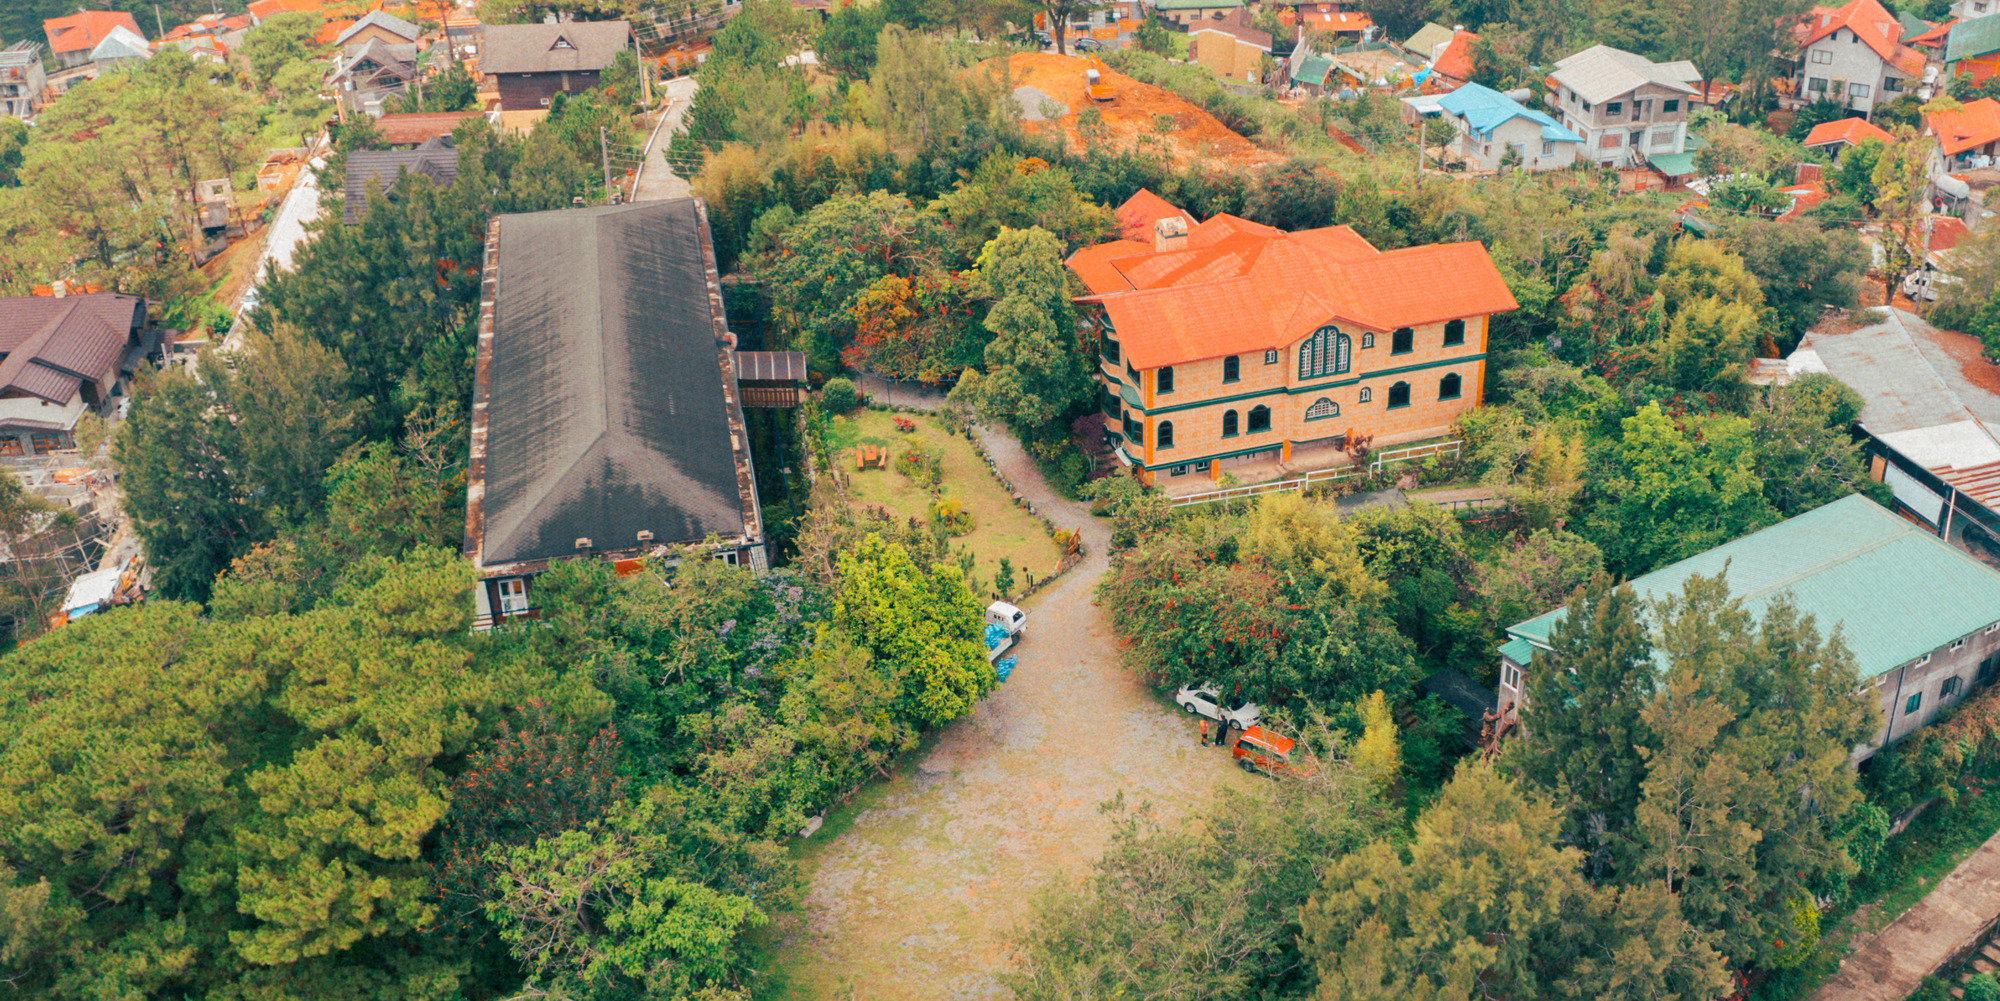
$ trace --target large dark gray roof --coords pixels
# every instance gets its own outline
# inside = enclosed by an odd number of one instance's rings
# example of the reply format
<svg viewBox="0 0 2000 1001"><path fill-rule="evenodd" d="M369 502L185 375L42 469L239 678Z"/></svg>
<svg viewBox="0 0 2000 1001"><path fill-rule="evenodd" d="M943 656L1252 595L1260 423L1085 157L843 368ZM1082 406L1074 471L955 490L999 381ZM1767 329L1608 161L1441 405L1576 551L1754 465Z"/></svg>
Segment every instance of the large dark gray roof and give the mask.
<svg viewBox="0 0 2000 1001"><path fill-rule="evenodd" d="M571 22L556 24L489 25L485 28L484 48L480 60L480 71L490 74L596 71L608 67L617 54L631 44L631 25L625 21Z"/></svg>
<svg viewBox="0 0 2000 1001"><path fill-rule="evenodd" d="M449 147L438 148L427 144L425 148L387 151L356 151L349 153L345 165L343 183L343 223L352 224L367 214L367 182L375 181L379 191L385 194L394 186L401 170L407 169L410 174L426 177L439 187L448 187L455 178L459 152Z"/></svg>
<svg viewBox="0 0 2000 1001"><path fill-rule="evenodd" d="M639 532L652 532L652 545L756 534L746 447L732 401L719 289L712 288L708 233L695 199L502 216L498 221L491 344L485 366L484 413L475 415L475 467L483 451L483 482L474 482L474 553L488 567L577 554L576 539L591 539L593 550L639 548Z"/></svg>

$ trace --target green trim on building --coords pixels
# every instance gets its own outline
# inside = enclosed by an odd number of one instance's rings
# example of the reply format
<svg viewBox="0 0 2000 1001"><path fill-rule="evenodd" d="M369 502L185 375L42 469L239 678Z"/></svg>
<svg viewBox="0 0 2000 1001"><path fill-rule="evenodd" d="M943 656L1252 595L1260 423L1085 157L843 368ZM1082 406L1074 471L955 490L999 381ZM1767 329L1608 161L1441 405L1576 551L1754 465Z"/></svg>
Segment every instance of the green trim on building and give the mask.
<svg viewBox="0 0 2000 1001"><path fill-rule="evenodd" d="M1215 398L1197 402L1145 409L1134 404L1134 408L1146 416L1161 415L1181 411L1276 396L1294 396L1312 393L1322 393L1335 388L1357 385L1363 382L1434 368L1452 366L1485 360L1486 354L1480 353L1456 358L1376 371L1333 382L1299 387L1278 387L1234 396Z"/></svg>
<svg viewBox="0 0 2000 1001"><path fill-rule="evenodd" d="M1135 462L1138 467L1153 472L1169 469L1174 466L1189 465L1205 461L1214 462L1245 455L1282 450L1284 439L1252 447L1228 452L1189 457L1184 459L1149 465Z"/></svg>

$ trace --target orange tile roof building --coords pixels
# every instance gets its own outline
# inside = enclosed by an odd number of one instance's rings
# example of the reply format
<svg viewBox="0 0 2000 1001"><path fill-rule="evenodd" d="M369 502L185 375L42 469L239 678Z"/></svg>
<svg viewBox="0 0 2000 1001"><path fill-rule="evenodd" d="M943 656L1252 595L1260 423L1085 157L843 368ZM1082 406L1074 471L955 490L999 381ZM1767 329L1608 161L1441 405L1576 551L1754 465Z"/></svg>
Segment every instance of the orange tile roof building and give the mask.
<svg viewBox="0 0 2000 1001"><path fill-rule="evenodd" d="M1992 97L1966 103L1956 112L1938 111L1924 117L1926 132L1936 140L1941 170L1948 172L1966 169L1977 164L1979 157L1993 158L2000 155L2000 101Z"/></svg>
<svg viewBox="0 0 2000 1001"><path fill-rule="evenodd" d="M132 14L120 11L87 11L68 16L45 20L44 28L51 52L59 66L67 68L91 61L93 50L117 27L123 26L135 34L144 36Z"/></svg>
<svg viewBox="0 0 2000 1001"><path fill-rule="evenodd" d="M1886 145L1893 142L1893 135L1862 118L1845 118L1839 120L1820 123L1809 132L1802 144L1808 147L1825 147L1826 151L1835 156L1848 147L1855 146L1869 139L1874 139Z"/></svg>
<svg viewBox="0 0 2000 1001"><path fill-rule="evenodd" d="M1488 317L1518 307L1483 246L1476 242L1432 245L1382 252L1345 225L1290 233L1225 214L1201 222L1143 190L1118 209L1121 239L1076 251L1067 262L1088 290L1078 301L1102 343L1098 373L1107 428L1122 456L1140 469L1143 480L1198 474L1217 479L1228 466L1269 459L1292 463L1294 448L1339 446L1358 436L1371 436L1377 447L1439 435L1481 401Z"/></svg>

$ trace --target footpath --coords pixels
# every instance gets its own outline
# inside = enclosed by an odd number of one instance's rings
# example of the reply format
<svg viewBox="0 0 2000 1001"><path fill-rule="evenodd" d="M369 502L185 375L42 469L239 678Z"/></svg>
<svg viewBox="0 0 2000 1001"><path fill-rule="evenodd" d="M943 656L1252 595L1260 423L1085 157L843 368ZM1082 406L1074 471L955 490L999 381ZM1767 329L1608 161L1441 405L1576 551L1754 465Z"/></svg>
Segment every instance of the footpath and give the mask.
<svg viewBox="0 0 2000 1001"><path fill-rule="evenodd" d="M1855 951L1841 963L1840 970L1812 996L1812 1001L1902 1001L1919 986L1921 979L1966 946L2000 914L2000 833L1983 843L1926 896L1880 932L1855 942Z"/></svg>

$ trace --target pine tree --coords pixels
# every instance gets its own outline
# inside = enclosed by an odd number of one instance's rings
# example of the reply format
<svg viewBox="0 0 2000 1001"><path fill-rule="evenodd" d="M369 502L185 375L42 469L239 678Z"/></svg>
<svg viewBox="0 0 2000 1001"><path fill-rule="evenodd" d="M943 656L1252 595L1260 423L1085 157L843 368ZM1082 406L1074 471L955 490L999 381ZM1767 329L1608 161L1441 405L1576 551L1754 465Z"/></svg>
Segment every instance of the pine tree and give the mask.
<svg viewBox="0 0 2000 1001"><path fill-rule="evenodd" d="M1658 675L1652 649L1639 618L1639 601L1629 585L1617 584L1601 572L1569 598L1567 614L1549 630L1550 651L1539 652L1528 668L1524 703L1519 709L1524 735L1507 746L1506 767L1564 803L1564 836L1584 850L1586 871L1600 878L1628 868L1632 860L1631 828L1645 776L1638 750L1653 739L1641 716L1657 687Z"/></svg>

